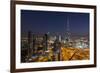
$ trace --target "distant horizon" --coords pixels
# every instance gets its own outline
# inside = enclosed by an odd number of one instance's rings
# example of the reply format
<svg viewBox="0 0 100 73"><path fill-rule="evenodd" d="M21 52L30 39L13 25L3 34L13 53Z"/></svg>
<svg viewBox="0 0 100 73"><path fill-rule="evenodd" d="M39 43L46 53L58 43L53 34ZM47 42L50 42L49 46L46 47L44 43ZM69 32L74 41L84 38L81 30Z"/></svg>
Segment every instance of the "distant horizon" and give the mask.
<svg viewBox="0 0 100 73"><path fill-rule="evenodd" d="M33 34L36 35L43 35L48 34L50 36L59 36L59 35L63 37L66 37L68 35L65 33L60 34L54 33L48 33L50 34L46 33L32 33L31 31L32 36ZM89 37L89 34L75 34L71 33L70 36L71 38L78 37ZM25 32L26 33L21 33L21 37L28 37L28 31L27 33Z"/></svg>

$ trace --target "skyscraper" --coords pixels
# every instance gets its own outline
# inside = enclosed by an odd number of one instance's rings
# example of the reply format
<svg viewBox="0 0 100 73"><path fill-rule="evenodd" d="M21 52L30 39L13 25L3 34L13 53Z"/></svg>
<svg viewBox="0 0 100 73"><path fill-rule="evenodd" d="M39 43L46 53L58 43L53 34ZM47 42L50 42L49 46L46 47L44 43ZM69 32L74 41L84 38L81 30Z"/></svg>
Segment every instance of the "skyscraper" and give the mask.
<svg viewBox="0 0 100 73"><path fill-rule="evenodd" d="M70 42L70 28L69 21L69 17L67 17L67 21L66 30L66 41L67 43Z"/></svg>

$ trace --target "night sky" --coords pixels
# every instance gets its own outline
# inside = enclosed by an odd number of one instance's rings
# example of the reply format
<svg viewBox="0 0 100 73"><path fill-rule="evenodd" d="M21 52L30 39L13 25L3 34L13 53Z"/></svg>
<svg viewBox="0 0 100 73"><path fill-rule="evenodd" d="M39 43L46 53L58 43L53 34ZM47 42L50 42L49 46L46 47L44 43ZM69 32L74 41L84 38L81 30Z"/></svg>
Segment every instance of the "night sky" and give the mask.
<svg viewBox="0 0 100 73"><path fill-rule="evenodd" d="M39 33L37 32L44 33L48 33L46 32L54 33L58 32L63 33L65 33L67 29L67 18L69 21L69 28L71 33L86 34L90 33L89 32L89 13L77 13L73 12L75 13L69 12L59 12L45 11L41 11L21 10L21 32L23 33L27 33L28 31L32 31L34 33Z"/></svg>

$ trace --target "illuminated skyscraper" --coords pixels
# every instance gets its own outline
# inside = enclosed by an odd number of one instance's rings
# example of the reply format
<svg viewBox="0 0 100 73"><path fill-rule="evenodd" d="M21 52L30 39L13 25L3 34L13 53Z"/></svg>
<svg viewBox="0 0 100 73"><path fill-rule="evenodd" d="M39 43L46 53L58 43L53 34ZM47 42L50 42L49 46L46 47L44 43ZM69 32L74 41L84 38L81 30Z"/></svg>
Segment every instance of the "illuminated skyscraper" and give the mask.
<svg viewBox="0 0 100 73"><path fill-rule="evenodd" d="M70 42L70 29L69 22L69 18L67 16L67 21L66 32L66 42Z"/></svg>

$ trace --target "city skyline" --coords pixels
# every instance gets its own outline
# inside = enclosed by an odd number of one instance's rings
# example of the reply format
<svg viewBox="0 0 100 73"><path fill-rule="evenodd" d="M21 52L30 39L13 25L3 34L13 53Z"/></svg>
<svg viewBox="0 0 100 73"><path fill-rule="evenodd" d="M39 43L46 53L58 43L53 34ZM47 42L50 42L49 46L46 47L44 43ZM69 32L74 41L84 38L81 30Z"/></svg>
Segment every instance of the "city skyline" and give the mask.
<svg viewBox="0 0 100 73"><path fill-rule="evenodd" d="M89 13L85 13L65 12L61 12L45 11L41 11L21 10L21 62L41 62L58 61L62 61L79 60L89 60L90 56L89 55L89 20ZM77 36L72 36L73 34ZM82 34L82 36L79 35ZM24 34L25 32L25 36Z"/></svg>
<svg viewBox="0 0 100 73"><path fill-rule="evenodd" d="M48 33L46 32L55 33L66 33L67 31L67 24L69 23L69 31L72 33L85 34L89 34L89 13L83 13L67 12L60 12L46 11L42 11L26 10L21 10L21 32L24 33L30 31L32 31L34 33L39 33L37 32L42 33ZM68 20L69 22L67 22Z"/></svg>

